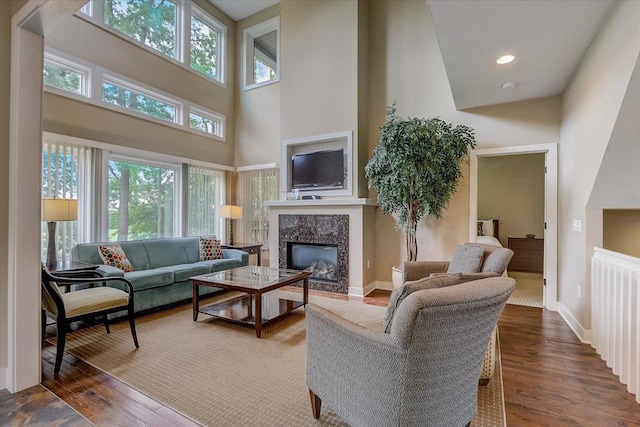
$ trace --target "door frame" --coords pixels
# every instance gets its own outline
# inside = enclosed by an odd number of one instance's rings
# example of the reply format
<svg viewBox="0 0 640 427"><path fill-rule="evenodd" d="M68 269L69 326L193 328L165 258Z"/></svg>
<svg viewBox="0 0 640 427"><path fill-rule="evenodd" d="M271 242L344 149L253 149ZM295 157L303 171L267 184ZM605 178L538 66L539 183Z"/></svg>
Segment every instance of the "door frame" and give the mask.
<svg viewBox="0 0 640 427"><path fill-rule="evenodd" d="M541 153L545 153L545 211L544 215L546 226L544 233L544 277L545 283L543 304L548 310L557 311L558 307L558 181L558 173L557 142L547 144L541 144L479 149L474 150L470 155L470 203L469 240L475 242L477 235L478 169L478 158Z"/></svg>

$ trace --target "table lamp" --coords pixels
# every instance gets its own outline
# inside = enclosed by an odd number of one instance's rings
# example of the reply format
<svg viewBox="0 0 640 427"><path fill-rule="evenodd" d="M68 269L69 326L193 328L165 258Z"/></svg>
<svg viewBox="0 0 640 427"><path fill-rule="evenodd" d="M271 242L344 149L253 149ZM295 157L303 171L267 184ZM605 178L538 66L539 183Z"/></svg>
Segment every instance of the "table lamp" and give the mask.
<svg viewBox="0 0 640 427"><path fill-rule="evenodd" d="M56 231L57 221L71 221L77 219L77 199L44 198L42 201L42 220L47 221L48 227L47 266L55 266L57 263L56 236Z"/></svg>
<svg viewBox="0 0 640 427"><path fill-rule="evenodd" d="M229 238L228 245L234 245L233 238L233 219L242 219L242 207L233 205L221 205L220 215L221 217L230 220Z"/></svg>

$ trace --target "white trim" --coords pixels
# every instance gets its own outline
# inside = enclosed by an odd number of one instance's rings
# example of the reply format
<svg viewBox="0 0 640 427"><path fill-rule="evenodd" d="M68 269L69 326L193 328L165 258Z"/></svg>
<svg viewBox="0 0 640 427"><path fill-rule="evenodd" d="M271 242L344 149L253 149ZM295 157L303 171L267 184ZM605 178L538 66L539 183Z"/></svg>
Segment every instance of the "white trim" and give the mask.
<svg viewBox="0 0 640 427"><path fill-rule="evenodd" d="M184 64L188 65L189 69L197 73L206 76L208 79L226 86L226 77L225 73L226 63L227 27L190 0L185 8L185 13L189 7L190 12L183 21L188 30L183 33L190 35L186 39L185 45ZM191 16L194 16L208 26L218 34L216 58L216 71L220 80L214 79L210 76L193 69L190 64L191 40L190 36L191 32Z"/></svg>
<svg viewBox="0 0 640 427"><path fill-rule="evenodd" d="M192 105L188 108L185 108L183 113L184 115L183 123L192 131L217 138L218 140L223 135L226 127L226 118L225 116L207 109ZM217 128L216 131L219 133L211 132L206 132L196 128L191 127L191 114L210 120L215 123Z"/></svg>
<svg viewBox="0 0 640 427"><path fill-rule="evenodd" d="M343 188L334 190L328 189L318 189L312 188L299 190L302 193L317 192L322 196L352 196L353 194L353 148L353 131L343 131L334 133L284 140L282 144L282 153L283 157L281 175L281 191L286 192L291 192L291 158L294 147L321 145L321 144L340 143L344 151L345 158L344 165L347 170Z"/></svg>
<svg viewBox="0 0 640 427"><path fill-rule="evenodd" d="M395 289L392 282L388 281L375 281L375 289L383 290L387 291L391 291L395 290Z"/></svg>
<svg viewBox="0 0 640 427"><path fill-rule="evenodd" d="M242 76L243 90L246 91L279 82L280 78L281 49L280 46L280 16L277 16L247 28L243 32L243 71ZM253 50L254 39L270 32L274 30L277 30L276 43L276 59L275 68L276 78L258 83L253 83L247 84L250 78L252 82L254 70L253 63Z"/></svg>
<svg viewBox="0 0 640 427"><path fill-rule="evenodd" d="M478 157L486 157L540 153L545 153L546 157L545 164L547 170L545 176L545 215L546 229L544 235L544 276L546 280L546 285L544 291L544 307L554 312L558 310L558 207L558 159L556 142L547 144L541 144L481 149L477 149L470 153L470 190L469 241L476 241L477 234L478 170Z"/></svg>
<svg viewBox="0 0 640 427"><path fill-rule="evenodd" d="M345 198L339 199L334 199L300 200L277 200L264 202L266 207L290 207L313 206L377 206L376 200L364 198Z"/></svg>
<svg viewBox="0 0 640 427"><path fill-rule="evenodd" d="M191 68L189 55L190 51L190 21L192 0L177 1L176 20L176 32L180 31L182 34L176 34L176 52L177 58L172 58L153 48L105 24L103 12L100 7L93 7L93 16L87 15L79 11L74 16L84 20L97 27L123 40L174 64L189 72L226 89L225 72L227 60L226 54L227 32L227 27L203 9L203 13L219 24L224 29L224 33L219 41L221 47L218 54L221 59L220 74L221 80L219 81L205 74ZM94 4L94 0L90 2Z"/></svg>
<svg viewBox="0 0 640 427"><path fill-rule="evenodd" d="M591 330L584 329L582 326L566 307L560 302L557 302L558 312L580 341L584 344L591 344Z"/></svg>
<svg viewBox="0 0 640 427"><path fill-rule="evenodd" d="M147 159L151 161L165 162L169 164L181 163L185 163L224 170L227 171L235 171L232 166L217 164L189 158L171 155L167 155L113 144L76 137L62 134L58 134L50 132L43 132L43 136L54 138L63 139L76 144L88 146L105 150L120 155Z"/></svg>
<svg viewBox="0 0 640 427"><path fill-rule="evenodd" d="M246 166L241 166L236 168L236 171L239 172L267 169L278 168L278 164L276 163L269 163L267 164L254 165Z"/></svg>

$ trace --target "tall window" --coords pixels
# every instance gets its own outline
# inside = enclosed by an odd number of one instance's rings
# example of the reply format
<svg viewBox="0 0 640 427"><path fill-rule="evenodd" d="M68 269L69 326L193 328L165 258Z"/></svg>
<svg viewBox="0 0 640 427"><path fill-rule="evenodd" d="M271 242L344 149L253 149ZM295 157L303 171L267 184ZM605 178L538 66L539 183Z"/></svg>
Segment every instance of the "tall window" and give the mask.
<svg viewBox="0 0 640 427"><path fill-rule="evenodd" d="M43 144L42 159L42 198L72 198L78 200L79 212L87 209L87 199L83 197L86 192L86 186L89 179L88 174L91 152L90 148L45 137ZM57 245L57 260L68 259L74 245L85 240L82 235L86 224L82 224L84 217L80 214L77 221L70 221L58 222L56 235ZM42 222L42 250L43 260L47 255L47 245L48 239L46 223Z"/></svg>
<svg viewBox="0 0 640 427"><path fill-rule="evenodd" d="M218 82L224 83L224 59L227 27L189 0L93 0L90 5L86 5L80 11L83 16L116 32L132 39L153 51L170 58L181 64Z"/></svg>
<svg viewBox="0 0 640 427"><path fill-rule="evenodd" d="M240 171L238 177L238 199L240 204L243 208L242 231L242 241L253 243L267 244L269 236L269 212L268 207L264 206L264 202L278 199L278 169L274 168Z"/></svg>
<svg viewBox="0 0 640 427"><path fill-rule="evenodd" d="M109 26L146 45L172 58L178 58L177 48L178 44L177 33L177 4L171 0L104 0L104 23Z"/></svg>
<svg viewBox="0 0 640 427"><path fill-rule="evenodd" d="M221 81L221 47L222 33L225 29L215 21L211 19L203 12L198 9L194 8L191 18L190 45L190 65L193 69L210 77L215 80Z"/></svg>
<svg viewBox="0 0 640 427"><path fill-rule="evenodd" d="M177 188L176 183L179 175L177 166L153 164L133 161L112 156L109 161L108 182L109 199L108 216L109 228L108 232L109 240L114 241L169 237L173 237L175 233L177 221L175 210L176 197L175 192Z"/></svg>
<svg viewBox="0 0 640 427"><path fill-rule="evenodd" d="M188 165L187 222L187 236L208 235L212 235L221 236L220 218L219 207L224 203L225 171L207 167L192 165Z"/></svg>

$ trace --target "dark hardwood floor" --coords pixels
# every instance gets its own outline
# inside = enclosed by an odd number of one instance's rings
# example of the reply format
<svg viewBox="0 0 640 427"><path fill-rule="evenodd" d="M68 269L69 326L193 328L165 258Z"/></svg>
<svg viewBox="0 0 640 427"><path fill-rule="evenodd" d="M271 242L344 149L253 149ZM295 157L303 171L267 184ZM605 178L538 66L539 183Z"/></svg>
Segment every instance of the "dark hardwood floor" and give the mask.
<svg viewBox="0 0 640 427"><path fill-rule="evenodd" d="M640 426L640 406L590 346L581 344L558 314L537 308L507 305L499 321L499 325L507 422L508 426ZM48 344L43 351L42 372L42 385L52 392L94 424L100 426L192 426L197 424L69 354L65 353L61 372L57 375L52 374L56 348ZM364 303L385 306L389 299L389 291L375 291L364 299ZM0 409L16 408L20 393L14 395L0 393ZM33 403L27 407L31 415L41 407L55 403L34 399ZM311 291L317 294L343 299L348 297ZM10 421L9 426L28 425ZM50 325L48 335L55 330Z"/></svg>

